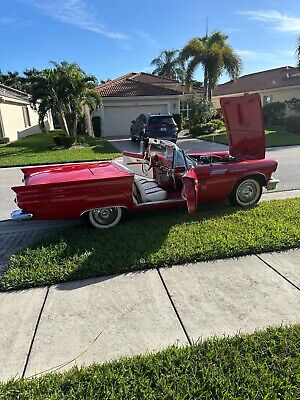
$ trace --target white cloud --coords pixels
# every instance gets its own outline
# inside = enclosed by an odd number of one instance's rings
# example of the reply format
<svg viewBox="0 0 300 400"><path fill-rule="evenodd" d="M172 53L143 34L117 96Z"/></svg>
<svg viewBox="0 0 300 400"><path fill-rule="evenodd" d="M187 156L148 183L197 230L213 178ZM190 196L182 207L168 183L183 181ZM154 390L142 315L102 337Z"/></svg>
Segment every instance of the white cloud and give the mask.
<svg viewBox="0 0 300 400"><path fill-rule="evenodd" d="M283 32L295 33L299 34L300 30L300 17L293 16L286 14L280 12L275 10L258 10L254 11L242 11L237 14L248 16L252 20L260 21L267 24L271 24L275 30Z"/></svg>
<svg viewBox="0 0 300 400"><path fill-rule="evenodd" d="M251 58L253 59L258 57L259 56L261 55L256 51L252 50L247 50L237 49L236 52L238 54L242 57Z"/></svg>
<svg viewBox="0 0 300 400"><path fill-rule="evenodd" d="M136 35L137 35L144 40L145 40L148 45L154 48L160 48L160 44L154 39L153 38L149 33L143 31L137 30L139 31L135 31Z"/></svg>
<svg viewBox="0 0 300 400"><path fill-rule="evenodd" d="M126 40L129 38L126 34L116 31L109 30L100 20L100 18L92 7L87 5L83 0L43 0L45 1L37 0L21 0L26 4L30 5L41 11L43 13L61 22L73 25L80 28L114 39L122 40Z"/></svg>
<svg viewBox="0 0 300 400"><path fill-rule="evenodd" d="M16 17L8 16L1 16L0 19L0 27L8 27L12 26L17 27L29 26L33 25L33 21L32 21L28 19L23 19L25 20L14 18Z"/></svg>
<svg viewBox="0 0 300 400"><path fill-rule="evenodd" d="M278 66L294 65L296 61L295 59L295 55L292 51L288 51L280 48L277 48L272 51L266 50L267 51L260 50L260 51L244 49L237 49L236 51L241 57L245 62L245 64L254 64L259 65L263 63L269 66L265 68L274 68Z"/></svg>
<svg viewBox="0 0 300 400"><path fill-rule="evenodd" d="M8 26L13 24L17 21L16 20L14 17L7 16L3 16L1 17L0 18L0 26Z"/></svg>

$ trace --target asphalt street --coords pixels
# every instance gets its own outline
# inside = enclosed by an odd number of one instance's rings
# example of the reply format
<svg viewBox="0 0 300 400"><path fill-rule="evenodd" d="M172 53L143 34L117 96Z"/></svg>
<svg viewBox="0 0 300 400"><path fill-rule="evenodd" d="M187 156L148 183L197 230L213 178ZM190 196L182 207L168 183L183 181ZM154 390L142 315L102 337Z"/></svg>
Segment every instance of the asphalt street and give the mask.
<svg viewBox="0 0 300 400"><path fill-rule="evenodd" d="M278 160L278 168L275 175L280 181L280 183L277 187L276 191L287 191L295 189L300 189L300 146L287 146L289 147L273 148L267 150L267 157ZM16 209L16 205L14 202L14 192L10 189L13 185L21 185L22 174L19 166L15 168L0 168L0 202L1 206L0 213L0 221L6 220L10 218L10 214L12 210ZM220 150L227 147L207 142L203 142L195 139L182 139L177 143L183 148L188 151L211 151L214 146L218 150ZM139 146L129 140L115 140L111 143L122 150L138 150Z"/></svg>

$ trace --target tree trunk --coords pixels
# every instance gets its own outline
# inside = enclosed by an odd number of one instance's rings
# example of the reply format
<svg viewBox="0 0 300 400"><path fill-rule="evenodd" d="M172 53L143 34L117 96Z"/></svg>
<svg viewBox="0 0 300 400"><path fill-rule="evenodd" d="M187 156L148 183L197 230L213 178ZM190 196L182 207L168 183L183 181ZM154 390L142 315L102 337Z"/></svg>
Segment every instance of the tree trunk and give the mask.
<svg viewBox="0 0 300 400"><path fill-rule="evenodd" d="M204 70L204 78L203 91L203 95L206 100L208 97L208 75L207 68L205 65Z"/></svg>
<svg viewBox="0 0 300 400"><path fill-rule="evenodd" d="M210 80L208 80L207 91L207 98L210 102L212 98L212 91L211 84Z"/></svg>
<svg viewBox="0 0 300 400"><path fill-rule="evenodd" d="M70 136L68 127L67 122L65 116L63 112L59 111L59 119L60 125L62 129L63 132L68 136Z"/></svg>
<svg viewBox="0 0 300 400"><path fill-rule="evenodd" d="M76 114L75 116L74 114L72 127L71 134L71 135L75 137L76 139L77 133L78 118Z"/></svg>

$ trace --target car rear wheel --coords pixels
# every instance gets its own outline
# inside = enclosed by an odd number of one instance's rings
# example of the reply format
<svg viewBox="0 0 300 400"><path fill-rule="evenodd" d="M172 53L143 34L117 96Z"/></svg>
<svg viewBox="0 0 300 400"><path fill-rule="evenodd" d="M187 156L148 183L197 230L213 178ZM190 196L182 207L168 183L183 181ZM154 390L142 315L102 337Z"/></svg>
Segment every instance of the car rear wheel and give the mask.
<svg viewBox="0 0 300 400"><path fill-rule="evenodd" d="M260 200L262 193L262 185L257 179L253 178L246 178L237 184L236 186L229 196L229 200L231 204L236 205L242 207L247 207L256 204Z"/></svg>
<svg viewBox="0 0 300 400"><path fill-rule="evenodd" d="M106 208L99 208L89 211L88 215L90 223L95 227L98 228L102 229L111 228L118 224L122 216L122 209L119 207L108 207Z"/></svg>

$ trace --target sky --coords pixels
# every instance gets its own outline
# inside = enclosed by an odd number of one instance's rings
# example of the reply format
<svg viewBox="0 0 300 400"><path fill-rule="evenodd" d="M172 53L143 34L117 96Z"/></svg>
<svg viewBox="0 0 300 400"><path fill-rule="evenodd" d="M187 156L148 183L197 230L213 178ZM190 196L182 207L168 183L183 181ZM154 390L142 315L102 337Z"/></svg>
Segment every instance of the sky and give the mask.
<svg viewBox="0 0 300 400"><path fill-rule="evenodd" d="M243 62L243 74L289 65L296 65L295 49L300 32L300 0L228 0L224 1L216 0L112 0L108 1L98 0L0 0L0 68L3 73L9 70L22 72L26 68L34 67L39 69L49 67L49 60L76 62L88 73L94 75L99 79L112 79L129 72L152 72L150 65L152 59L156 57L165 49L181 49L191 38L205 35L207 18L209 31L220 30L227 34L229 43L241 57ZM195 78L202 81L202 69L198 68ZM228 81L228 76L223 75L220 82Z"/></svg>

